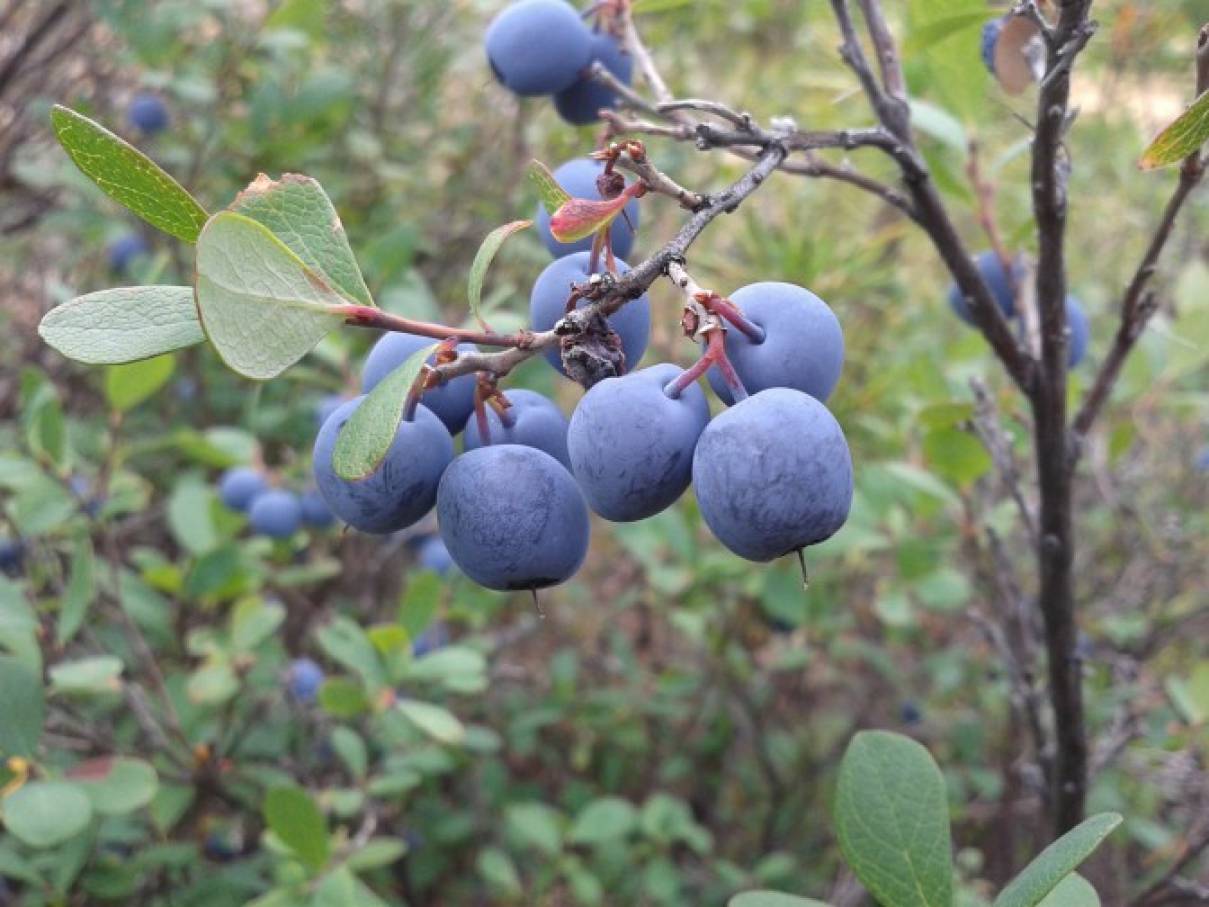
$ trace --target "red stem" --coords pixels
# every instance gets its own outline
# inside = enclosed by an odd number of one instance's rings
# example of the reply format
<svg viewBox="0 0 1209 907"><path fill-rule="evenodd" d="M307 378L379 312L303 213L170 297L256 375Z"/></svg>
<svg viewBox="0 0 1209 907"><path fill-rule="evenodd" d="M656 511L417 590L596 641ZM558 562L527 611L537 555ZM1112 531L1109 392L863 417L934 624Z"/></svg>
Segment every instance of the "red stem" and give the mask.
<svg viewBox="0 0 1209 907"><path fill-rule="evenodd" d="M758 345L764 342L766 335L764 328L747 319L733 302L723 297L717 297L707 302L706 306L719 314L730 324L746 336L754 344Z"/></svg>
<svg viewBox="0 0 1209 907"><path fill-rule="evenodd" d="M417 321L392 314L371 306L347 305L335 307L335 311L344 316L347 324L363 327L376 328L445 340L445 339L503 348L514 347L522 344L522 334L498 334L488 331L480 331L456 328L429 322Z"/></svg>
<svg viewBox="0 0 1209 907"><path fill-rule="evenodd" d="M492 442L489 422L484 402L483 387L481 383L476 386L474 397L474 411L476 424L480 437L481 446L490 446Z"/></svg>
<svg viewBox="0 0 1209 907"><path fill-rule="evenodd" d="M717 366L736 402L746 399L748 395L741 381L734 370L725 351L723 331L715 329L707 333L707 349L697 362L684 371L664 388L664 392L670 399L678 399L685 389L705 374L711 366Z"/></svg>

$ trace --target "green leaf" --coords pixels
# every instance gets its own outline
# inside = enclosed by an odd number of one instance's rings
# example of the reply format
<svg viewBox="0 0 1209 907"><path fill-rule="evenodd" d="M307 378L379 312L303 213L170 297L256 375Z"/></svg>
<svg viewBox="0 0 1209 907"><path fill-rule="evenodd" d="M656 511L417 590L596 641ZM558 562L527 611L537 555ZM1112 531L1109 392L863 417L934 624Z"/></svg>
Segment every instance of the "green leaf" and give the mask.
<svg viewBox="0 0 1209 907"><path fill-rule="evenodd" d="M352 718L368 709L368 700L362 688L352 681L345 678L336 677L326 680L319 690L318 699L320 706L330 715L340 718Z"/></svg>
<svg viewBox="0 0 1209 907"><path fill-rule="evenodd" d="M211 506L214 499L212 489L196 476L186 476L174 486L167 505L167 514L169 527L176 542L192 554L202 555L218 546L219 538L212 516Z"/></svg>
<svg viewBox="0 0 1209 907"><path fill-rule="evenodd" d="M397 838L378 837L371 839L361 848L348 857L347 864L353 871L359 872L391 865L407 853L408 847L405 841Z"/></svg>
<svg viewBox="0 0 1209 907"><path fill-rule="evenodd" d="M1123 820L1117 813L1102 813L1088 819L1049 845L1001 892L994 902L994 907L1035 907L1070 873L1092 854L1102 842Z"/></svg>
<svg viewBox="0 0 1209 907"><path fill-rule="evenodd" d="M110 406L116 410L124 412L129 410L155 395L170 379L175 369L175 358L171 355L163 355L141 361L111 366L105 373L105 394Z"/></svg>
<svg viewBox="0 0 1209 907"><path fill-rule="evenodd" d="M313 871L321 869L329 858L330 842L325 819L312 798L301 788L294 786L282 786L270 789L264 801L263 812L267 825L280 840L290 848L302 863Z"/></svg>
<svg viewBox="0 0 1209 907"><path fill-rule="evenodd" d="M476 867L479 874L493 891L506 898L515 898L520 896L523 892L520 876L514 862L506 852L498 848L490 847L480 851L476 861Z"/></svg>
<svg viewBox="0 0 1209 907"><path fill-rule="evenodd" d="M259 598L252 598L241 601L233 610L231 616L231 643L236 650L242 652L253 652L273 634L284 621L286 614L284 606L277 601L265 601Z"/></svg>
<svg viewBox="0 0 1209 907"><path fill-rule="evenodd" d="M338 309L348 303L264 225L239 213L221 212L209 220L199 236L196 260L197 302L201 326L222 360L235 372L258 381L273 378L298 361L345 318Z"/></svg>
<svg viewBox="0 0 1209 907"><path fill-rule="evenodd" d="M110 289L78 297L53 309L44 316L39 326L39 334L47 344L69 359L88 364L116 364L137 361L197 344L205 339L198 317L193 287L147 286Z"/></svg>
<svg viewBox="0 0 1209 907"><path fill-rule="evenodd" d="M78 764L69 772L69 776L88 797L95 812L102 815L123 815L147 806L155 796L159 784L157 772L149 763L133 758L101 757Z"/></svg>
<svg viewBox="0 0 1209 907"><path fill-rule="evenodd" d="M381 661L365 632L355 621L343 616L337 616L316 632L316 639L325 653L333 660L360 676L369 690L375 692L383 688L386 683Z"/></svg>
<svg viewBox="0 0 1209 907"><path fill-rule="evenodd" d="M409 394L427 359L435 353L438 343L415 352L385 378L362 400L340 431L332 455L333 467L337 475L346 480L355 481L366 478L378 468L394 440L403 416Z"/></svg>
<svg viewBox="0 0 1209 907"><path fill-rule="evenodd" d="M74 837L87 827L92 817L92 808L88 798L78 785L61 781L40 781L27 784L0 801L4 824L8 832L29 846L37 848L53 847Z"/></svg>
<svg viewBox="0 0 1209 907"><path fill-rule="evenodd" d="M631 833L637 826L638 819L635 807L627 800L616 797L603 797L588 803L578 814L568 836L570 841L577 844L596 844L618 840Z"/></svg>
<svg viewBox="0 0 1209 907"><path fill-rule="evenodd" d="M541 162L535 159L530 162L527 172L530 181L534 184L540 199L548 214L554 215L562 205L569 201L571 197L561 186L547 167Z"/></svg>
<svg viewBox="0 0 1209 907"><path fill-rule="evenodd" d="M561 851L562 843L561 816L558 811L543 803L535 801L511 804L506 810L505 819L508 832L520 845L535 849L549 856L555 856Z"/></svg>
<svg viewBox="0 0 1209 907"><path fill-rule="evenodd" d="M332 747L342 760L352 776L358 780L364 779L368 766L368 756L365 741L356 731L346 727L338 726L331 731L330 738Z"/></svg>
<svg viewBox="0 0 1209 907"><path fill-rule="evenodd" d="M942 428L929 431L923 436L923 451L929 467L957 487L967 487L991 470L993 463L989 454L979 440L968 433L955 428Z"/></svg>
<svg viewBox="0 0 1209 907"><path fill-rule="evenodd" d="M245 215L264 225L310 268L322 276L329 286L352 302L370 306L374 303L352 251L341 221L330 199L317 181L308 176L286 173L277 181L262 174L237 196L228 210Z"/></svg>
<svg viewBox="0 0 1209 907"><path fill-rule="evenodd" d="M1178 163L1200 149L1209 138L1209 90L1201 94L1186 111L1164 129L1151 143L1144 152L1139 164L1142 169L1153 169Z"/></svg>
<svg viewBox="0 0 1209 907"><path fill-rule="evenodd" d="M988 19L988 13L984 10L974 10L937 18L913 27L903 45L903 53L910 54L921 52L941 41L962 31L979 29Z"/></svg>
<svg viewBox="0 0 1209 907"><path fill-rule="evenodd" d="M93 121L71 109L56 104L51 113L52 123L56 136L75 164L109 196L158 229L189 243L196 242L200 231L208 216L206 211L183 187L139 150Z"/></svg>
<svg viewBox="0 0 1209 907"><path fill-rule="evenodd" d="M432 571L422 571L410 575L398 613L398 621L405 629L411 638L415 639L429 626L439 607L444 584L440 576Z"/></svg>
<svg viewBox="0 0 1209 907"><path fill-rule="evenodd" d="M1098 894L1093 886L1078 873L1070 873L1038 904L1038 907L1101 907L1101 902Z"/></svg>
<svg viewBox="0 0 1209 907"><path fill-rule="evenodd" d="M468 300L472 315L486 331L487 327L481 316L480 310L482 289L486 274L492 261L505 241L514 234L532 225L532 220L520 220L508 223L496 228L489 233L480 246L471 265L468 281Z"/></svg>
<svg viewBox="0 0 1209 907"><path fill-rule="evenodd" d="M395 704L398 711L417 728L440 743L451 745L460 745L465 737L465 727L457 717L447 710L434 704L408 699L401 699Z"/></svg>
<svg viewBox="0 0 1209 907"><path fill-rule="evenodd" d="M41 735L45 718L45 704L41 676L22 660L14 656L0 656L0 755L28 758L34 754Z"/></svg>
<svg viewBox="0 0 1209 907"><path fill-rule="evenodd" d="M880 903L897 907L948 907L952 902L952 872L949 816L944 780L932 757L922 745L902 735L880 731L863 731L852 739L841 763L835 809L837 830L842 853L858 878Z"/></svg>
<svg viewBox="0 0 1209 907"><path fill-rule="evenodd" d="M62 599L56 629L56 643L61 647L74 638L84 621L95 595L95 560L91 541L88 535L82 532L77 538L71 564L70 578Z"/></svg>
<svg viewBox="0 0 1209 907"><path fill-rule="evenodd" d="M120 677L123 667L121 660L113 656L97 656L57 664L49 669L49 677L53 692L64 694L88 695L105 692L118 692L121 687Z"/></svg>
<svg viewBox="0 0 1209 907"><path fill-rule="evenodd" d="M349 866L342 866L324 878L315 891L314 896L307 902L307 907L388 907L370 888L356 878ZM289 904L297 904L296 900L290 900Z"/></svg>
<svg viewBox="0 0 1209 907"><path fill-rule="evenodd" d="M727 907L829 907L829 905L817 900L768 891L752 891L735 895L728 903Z"/></svg>

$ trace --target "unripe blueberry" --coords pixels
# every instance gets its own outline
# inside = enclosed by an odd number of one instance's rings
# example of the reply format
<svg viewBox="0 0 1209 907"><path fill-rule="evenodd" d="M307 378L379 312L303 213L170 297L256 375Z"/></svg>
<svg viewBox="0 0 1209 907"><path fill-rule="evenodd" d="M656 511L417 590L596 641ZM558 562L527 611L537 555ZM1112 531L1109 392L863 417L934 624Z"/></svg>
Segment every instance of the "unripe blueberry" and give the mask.
<svg viewBox="0 0 1209 907"><path fill-rule="evenodd" d="M831 308L815 294L797 285L781 282L760 282L737 289L730 298L742 311L747 319L764 330L764 339L757 343L732 326L726 333L725 350L746 391L753 395L770 387L790 387L807 393L821 401L826 401L838 381L844 361L844 341L842 328ZM721 400L729 404L733 402L733 397L716 366L708 372L709 383Z"/></svg>
<svg viewBox="0 0 1209 907"><path fill-rule="evenodd" d="M219 483L219 496L225 506L233 510L243 512L247 510L255 498L267 489L267 482L264 476L258 471L249 467L235 467L224 472Z"/></svg>
<svg viewBox="0 0 1209 907"><path fill-rule="evenodd" d="M328 528L335 522L335 518L322 495L315 489L309 489L301 495L300 501L301 505L302 520L306 525L318 529Z"/></svg>
<svg viewBox="0 0 1209 907"><path fill-rule="evenodd" d="M322 668L312 659L303 657L295 660L290 664L287 674L288 687L290 695L299 702L308 704L314 702L325 678Z"/></svg>
<svg viewBox="0 0 1209 907"><path fill-rule="evenodd" d="M553 171L553 175L561 187L572 197L593 200L603 200L596 181L604 170L604 163L590 158L576 158L566 162ZM610 225L610 240L614 254L621 258L627 257L632 249L640 217L640 207L637 199L632 199ZM563 243L555 239L550 231L551 215L540 202L535 213L536 230L552 256L559 257L590 250L594 239L590 236L570 243Z"/></svg>
<svg viewBox="0 0 1209 907"><path fill-rule="evenodd" d="M599 119L598 111L603 108L616 108L617 96L613 91L590 77L584 75L569 87L554 96L556 110L564 120L574 125L585 125L595 122ZM601 63L613 76L626 85L632 83L633 59L615 36L607 33L597 33L592 35L592 59Z"/></svg>
<svg viewBox="0 0 1209 907"><path fill-rule="evenodd" d="M271 538L282 539L290 537L300 528L302 521L302 505L297 495L292 492L281 489L271 489L261 493L254 498L248 510L248 523L254 532Z"/></svg>
<svg viewBox="0 0 1209 907"><path fill-rule="evenodd" d="M693 481L702 517L717 538L733 552L752 561L767 561L822 541L834 534L846 522L853 494L853 474L849 450L841 428L824 404L806 394L787 388L772 388L747 398L714 418L699 438L693 462Z"/></svg>
<svg viewBox="0 0 1209 907"><path fill-rule="evenodd" d="M316 484L332 512L342 521L366 533L387 534L409 526L427 513L435 501L438 482L453 456L452 438L442 422L425 406L419 405L412 421L402 421L383 462L376 471L363 479L350 481L336 475L332 463L332 456L340 430L365 398L360 396L341 405L324 424L317 435L313 452L313 468Z"/></svg>
<svg viewBox="0 0 1209 907"><path fill-rule="evenodd" d="M568 420L554 402L539 393L524 389L507 390L506 395L511 404L508 414L512 421L512 426L505 426L496 410L489 406L486 411L491 444L522 444L545 451L569 468L567 445ZM464 436L466 450L470 450L483 446L476 419L472 418L468 421Z"/></svg>
<svg viewBox="0 0 1209 907"><path fill-rule="evenodd" d="M552 262L542 271L533 287L530 298L530 316L532 329L537 332L549 330L564 316L572 285L585 282L589 277L590 252L577 252ZM650 332L649 300L645 294L639 298L629 302L608 318L609 324L620 338L627 370L635 369L646 349ZM558 347L544 350L545 358L561 373L566 374ZM620 258L617 262L619 275L626 273L630 268ZM580 299L576 307L580 308L589 303Z"/></svg>
<svg viewBox="0 0 1209 907"><path fill-rule="evenodd" d="M436 342L432 339L399 332L391 332L384 335L377 341L367 357L362 370L362 393L367 394L414 353ZM455 378L423 393L422 404L437 415L453 436L461 431L473 410L475 375L467 374ZM478 348L471 344L458 344L458 352L476 352ZM435 358L430 356L427 361L431 365Z"/></svg>
<svg viewBox="0 0 1209 907"><path fill-rule="evenodd" d="M107 246L107 258L110 269L116 273L122 274L126 273L132 263L136 258L148 254L149 250L148 244L141 234L132 232L125 234L114 240Z"/></svg>
<svg viewBox="0 0 1209 907"><path fill-rule="evenodd" d="M665 509L679 498L691 482L694 447L709 421L709 408L701 387L694 381L674 400L664 391L684 370L669 364L659 364L621 377L605 379L591 388L573 412L568 433L568 446L573 472L591 509L608 520L626 522L647 518Z"/></svg>
<svg viewBox="0 0 1209 907"><path fill-rule="evenodd" d="M564 582L576 573L586 554L589 537L589 516L579 489L570 473L556 459L535 448L518 445L494 445L470 451L455 459L441 479L436 508L441 535L455 563L468 577L485 587L502 591L542 588Z"/></svg>
<svg viewBox="0 0 1209 907"><path fill-rule="evenodd" d="M149 92L141 92L133 97L128 109L127 114L130 125L146 134L154 134L162 131L167 128L170 118L165 102L157 95Z"/></svg>
<svg viewBox="0 0 1209 907"><path fill-rule="evenodd" d="M485 47L489 63L497 79L514 93L526 96L552 94L570 86L590 62L592 54L592 36L575 9L561 0L520 0L509 5L492 21L485 35Z"/></svg>

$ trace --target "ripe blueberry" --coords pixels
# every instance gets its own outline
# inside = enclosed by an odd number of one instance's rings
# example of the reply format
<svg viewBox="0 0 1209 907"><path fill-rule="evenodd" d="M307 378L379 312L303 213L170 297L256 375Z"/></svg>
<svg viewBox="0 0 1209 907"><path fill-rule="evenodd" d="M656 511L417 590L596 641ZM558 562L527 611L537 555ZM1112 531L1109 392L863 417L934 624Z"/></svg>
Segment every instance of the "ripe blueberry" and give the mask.
<svg viewBox="0 0 1209 907"><path fill-rule="evenodd" d="M562 0L520 0L505 8L491 23L485 35L485 48L489 63L497 79L506 87L517 94L525 96L552 94L570 86L590 62L592 55L592 35L575 10Z"/></svg>
<svg viewBox="0 0 1209 907"><path fill-rule="evenodd" d="M519 444L537 448L549 454L569 468L567 445L568 421L556 404L545 396L530 390L517 389L507 391L506 395L512 406L507 410L513 424L507 428L494 408L488 407L486 413L490 435L490 442L494 444ZM464 436L466 451L483 446L476 419L472 418L467 424Z"/></svg>
<svg viewBox="0 0 1209 907"><path fill-rule="evenodd" d="M281 489L270 489L254 497L248 511L249 526L257 533L272 538L281 539L290 537L300 528L303 516L302 505L297 495L292 492Z"/></svg>
<svg viewBox="0 0 1209 907"><path fill-rule="evenodd" d="M242 512L247 510L255 498L267 489L267 481L260 472L249 467L235 467L224 472L219 482L219 495L224 505L233 510Z"/></svg>
<svg viewBox="0 0 1209 907"><path fill-rule="evenodd" d="M614 92L593 79L585 76L554 96L556 110L565 121L574 125L586 125L599 120L598 111L603 108L616 108L617 98ZM597 33L592 36L592 59L599 62L622 83L629 85L632 78L633 60L616 37L607 33Z"/></svg>

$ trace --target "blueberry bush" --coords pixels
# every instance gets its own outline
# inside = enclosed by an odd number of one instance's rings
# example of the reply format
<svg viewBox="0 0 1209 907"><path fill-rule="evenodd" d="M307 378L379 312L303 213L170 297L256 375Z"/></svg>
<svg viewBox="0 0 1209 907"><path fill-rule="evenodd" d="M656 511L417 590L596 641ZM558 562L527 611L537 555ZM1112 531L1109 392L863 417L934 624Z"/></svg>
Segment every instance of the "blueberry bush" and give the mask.
<svg viewBox="0 0 1209 907"><path fill-rule="evenodd" d="M1209 131L1209 28L1191 0L716 2L712 0L273 2L86 0L0 7L0 653L0 905L726 904L730 907L1075 907L1209 903L1209 526L1203 432L1209 418L1209 260L1203 180Z"/></svg>

